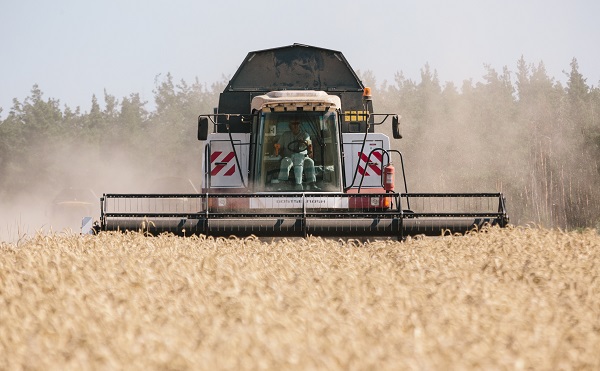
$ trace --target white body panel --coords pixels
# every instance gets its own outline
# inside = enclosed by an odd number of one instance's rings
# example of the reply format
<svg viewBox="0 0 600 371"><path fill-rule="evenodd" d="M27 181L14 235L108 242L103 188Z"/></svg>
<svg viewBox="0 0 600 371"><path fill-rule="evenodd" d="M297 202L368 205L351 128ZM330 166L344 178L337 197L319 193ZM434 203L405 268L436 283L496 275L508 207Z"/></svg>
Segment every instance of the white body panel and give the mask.
<svg viewBox="0 0 600 371"><path fill-rule="evenodd" d="M248 185L249 151L249 147L250 133L231 133L235 148L235 152L230 141L229 134L225 133L214 133L209 135L205 145L205 149L204 153L206 157L202 164L202 171L204 175L204 184L211 188L243 188L244 184ZM239 168L236 162L235 153L239 162ZM210 154L206 152L208 146Z"/></svg>
<svg viewBox="0 0 600 371"><path fill-rule="evenodd" d="M390 150L390 144L389 137L381 133L368 133L366 141L361 153L362 142L364 138L364 134L356 133L343 133L343 141L345 160L345 173L347 186L351 185L356 172L353 188L358 187L364 174L362 182L362 187L367 188L381 188L381 175L384 167L390 159L383 155L381 151L377 151L373 152L369 159L369 155L373 149L380 148L386 150Z"/></svg>
<svg viewBox="0 0 600 371"><path fill-rule="evenodd" d="M275 197L256 198L250 199L250 208L263 209L275 209L302 208L304 203L306 203L306 209L327 209L339 208L348 209L348 198L336 197L311 197L306 199L302 197L281 197L283 198Z"/></svg>

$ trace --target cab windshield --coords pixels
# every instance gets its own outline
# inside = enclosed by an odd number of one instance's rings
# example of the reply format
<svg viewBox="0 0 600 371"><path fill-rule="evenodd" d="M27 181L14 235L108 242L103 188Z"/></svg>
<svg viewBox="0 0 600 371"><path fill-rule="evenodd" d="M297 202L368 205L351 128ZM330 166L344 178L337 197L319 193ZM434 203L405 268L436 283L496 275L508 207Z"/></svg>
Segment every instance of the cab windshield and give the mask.
<svg viewBox="0 0 600 371"><path fill-rule="evenodd" d="M341 192L341 176L340 147L336 112L332 111L322 112L302 112L276 112L262 113L259 117L258 125L257 152L255 187L256 191L311 192Z"/></svg>

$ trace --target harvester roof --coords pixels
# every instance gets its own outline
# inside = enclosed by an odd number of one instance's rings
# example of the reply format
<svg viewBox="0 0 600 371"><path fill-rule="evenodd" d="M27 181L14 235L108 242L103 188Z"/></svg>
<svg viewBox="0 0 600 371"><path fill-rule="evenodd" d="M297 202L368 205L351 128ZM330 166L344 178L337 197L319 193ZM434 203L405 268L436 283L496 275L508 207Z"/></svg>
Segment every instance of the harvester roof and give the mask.
<svg viewBox="0 0 600 371"><path fill-rule="evenodd" d="M253 98L273 91L322 91L339 97L343 110L362 110L362 94L364 86L341 52L333 50L300 44L249 52L240 66L220 96L218 112L224 114L251 114L251 103ZM230 132L251 132L251 126L243 124L240 118L232 117L229 122ZM226 132L225 126L218 126L218 132Z"/></svg>
<svg viewBox="0 0 600 371"><path fill-rule="evenodd" d="M230 91L265 92L279 90L310 90L333 91L363 91L363 85L341 52L322 48L294 43L294 45L249 52L246 58L228 84L224 92Z"/></svg>

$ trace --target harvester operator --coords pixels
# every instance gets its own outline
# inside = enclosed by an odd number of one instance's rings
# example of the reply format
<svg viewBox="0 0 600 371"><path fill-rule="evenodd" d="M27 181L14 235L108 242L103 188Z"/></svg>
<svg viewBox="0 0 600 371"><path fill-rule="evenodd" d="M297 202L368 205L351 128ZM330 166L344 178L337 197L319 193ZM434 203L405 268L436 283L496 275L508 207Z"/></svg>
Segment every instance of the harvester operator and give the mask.
<svg viewBox="0 0 600 371"><path fill-rule="evenodd" d="M282 157L278 179L280 181L287 181L289 177L289 173L292 167L294 168L295 184L295 190L303 190L302 181L302 174L305 173L307 184L307 190L319 190L315 183L316 181L312 147L312 142L309 135L300 126L300 121L291 121L289 124L290 131L283 132L277 143L278 147L283 151L281 153Z"/></svg>

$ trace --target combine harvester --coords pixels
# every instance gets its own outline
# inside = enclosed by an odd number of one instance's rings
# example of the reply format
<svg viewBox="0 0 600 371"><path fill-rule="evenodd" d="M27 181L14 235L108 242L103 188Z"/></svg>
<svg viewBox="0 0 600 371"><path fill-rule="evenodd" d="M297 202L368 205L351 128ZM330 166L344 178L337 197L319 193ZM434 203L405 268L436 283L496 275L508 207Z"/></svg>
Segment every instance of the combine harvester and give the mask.
<svg viewBox="0 0 600 371"><path fill-rule="evenodd" d="M386 124L395 139L401 139L398 115L374 113L370 89L364 86L341 52L298 44L284 47L250 52L221 95L215 113L198 116L198 137L204 144L202 166L203 182L201 194L105 194L101 199L101 219L96 229L101 231L122 230L143 230L154 235L166 232L182 235L301 237L309 235L344 237L380 236L402 238L411 235L439 236L444 233L462 233L485 224L504 226L509 222L502 193L408 193L402 154L391 144L389 136L374 130ZM396 174L404 190L396 191ZM397 175L393 163L401 167Z"/></svg>

